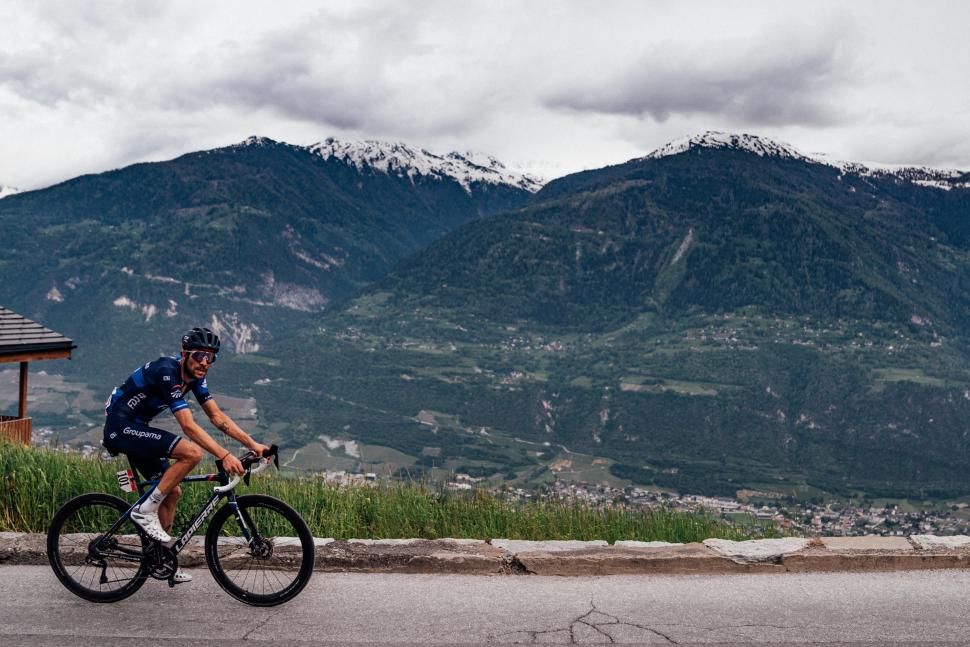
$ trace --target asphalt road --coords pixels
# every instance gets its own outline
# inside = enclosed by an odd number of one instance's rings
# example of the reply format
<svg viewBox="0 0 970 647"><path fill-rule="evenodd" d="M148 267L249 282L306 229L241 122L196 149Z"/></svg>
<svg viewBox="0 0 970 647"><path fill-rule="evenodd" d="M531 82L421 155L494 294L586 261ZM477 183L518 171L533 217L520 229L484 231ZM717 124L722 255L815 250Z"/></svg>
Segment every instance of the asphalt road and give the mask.
<svg viewBox="0 0 970 647"><path fill-rule="evenodd" d="M4 647L56 645L121 647L134 644L223 645L243 640L291 644L385 644L608 643L737 645L793 643L828 644L970 644L970 571L956 570L873 573L576 577L342 574L318 573L297 600L272 609L251 608L224 595L205 570L194 570L195 582L169 589L166 583L152 580L130 599L111 605L90 604L70 594L44 566L0 566L0 642Z"/></svg>

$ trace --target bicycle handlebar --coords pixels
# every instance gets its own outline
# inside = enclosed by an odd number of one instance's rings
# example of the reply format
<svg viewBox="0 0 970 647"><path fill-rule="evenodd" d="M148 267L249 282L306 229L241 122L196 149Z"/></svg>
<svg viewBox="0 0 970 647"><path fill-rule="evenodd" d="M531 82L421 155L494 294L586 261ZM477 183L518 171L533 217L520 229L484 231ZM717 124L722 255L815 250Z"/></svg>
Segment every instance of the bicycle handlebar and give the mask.
<svg viewBox="0 0 970 647"><path fill-rule="evenodd" d="M278 446L274 444L268 449L263 451L262 456L257 455L255 452L251 451L239 458L245 469L243 475L234 475L227 485L214 487L214 492L221 494L230 491L238 485L239 481L244 479L246 484L249 485L249 477L253 474L257 474L269 467L270 462L260 460L263 458L273 458L273 462L279 470L278 451ZM216 462L219 472L223 471L222 460ZM260 462L256 467L251 467L255 462Z"/></svg>

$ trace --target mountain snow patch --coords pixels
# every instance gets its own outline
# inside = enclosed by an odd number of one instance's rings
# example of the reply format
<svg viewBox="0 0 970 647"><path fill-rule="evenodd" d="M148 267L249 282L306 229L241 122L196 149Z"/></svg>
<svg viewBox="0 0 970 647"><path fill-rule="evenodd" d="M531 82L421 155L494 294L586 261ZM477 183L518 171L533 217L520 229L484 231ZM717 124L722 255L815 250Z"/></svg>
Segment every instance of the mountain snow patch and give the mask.
<svg viewBox="0 0 970 647"><path fill-rule="evenodd" d="M798 160L810 163L826 165L838 169L842 175L853 175L865 177L888 177L898 181L941 190L950 190L956 188L970 188L970 172L953 169L939 169L892 164L848 162L834 159L822 154L804 154L788 143L761 136L714 131L708 131L702 134L682 137L663 145L640 160L651 160L680 154L696 149L717 149L736 150L755 154L759 156Z"/></svg>
<svg viewBox="0 0 970 647"><path fill-rule="evenodd" d="M682 137L674 140L657 149L642 159L655 159L680 154L696 148L729 149L746 151L761 156L810 160L810 158L802 154L789 144L749 134L737 134L718 131L708 131L702 134Z"/></svg>
<svg viewBox="0 0 970 647"><path fill-rule="evenodd" d="M542 182L536 177L511 171L502 162L491 156L474 152L438 154L402 143L392 143L369 140L358 142L342 142L329 137L322 142L308 147L309 151L324 158L340 160L361 170L370 169L386 174L409 178L413 182L416 176L432 177L441 180L448 178L458 182L467 193L471 193L473 184L507 185L534 193L541 188Z"/></svg>

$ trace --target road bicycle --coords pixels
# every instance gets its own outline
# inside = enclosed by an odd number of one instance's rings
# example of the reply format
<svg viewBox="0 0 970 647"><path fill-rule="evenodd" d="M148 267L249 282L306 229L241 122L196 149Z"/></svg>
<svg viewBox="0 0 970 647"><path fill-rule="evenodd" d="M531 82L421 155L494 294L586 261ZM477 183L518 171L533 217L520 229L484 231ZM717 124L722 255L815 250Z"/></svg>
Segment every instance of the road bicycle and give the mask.
<svg viewBox="0 0 970 647"><path fill-rule="evenodd" d="M241 479L248 485L251 476L267 468L271 457L278 470L278 448L274 445L261 457L252 452L240 457L245 473L230 479L221 462L216 461L217 473L185 476L182 483L219 481L212 495L193 518L182 535L167 545L152 539L130 519L131 510L145 499L160 479L135 481L132 470L119 471L119 485L132 493L137 485L140 496L133 506L119 497L103 493L83 494L65 503L54 516L47 537L48 558L55 574L63 585L81 598L94 602L115 602L130 596L143 586L149 577L167 581L174 587L179 554L210 515L216 511L205 533L204 552L207 566L217 583L232 597L253 606L274 606L291 600L306 586L313 572L314 542L306 523L298 513L283 501L261 494L236 495L235 488Z"/></svg>

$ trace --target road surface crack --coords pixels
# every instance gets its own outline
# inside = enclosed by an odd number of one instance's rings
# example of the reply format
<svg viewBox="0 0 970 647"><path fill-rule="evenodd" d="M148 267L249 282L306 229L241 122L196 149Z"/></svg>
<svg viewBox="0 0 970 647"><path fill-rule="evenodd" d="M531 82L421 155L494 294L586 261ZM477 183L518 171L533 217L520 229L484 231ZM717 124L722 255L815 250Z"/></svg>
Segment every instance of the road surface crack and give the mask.
<svg viewBox="0 0 970 647"><path fill-rule="evenodd" d="M664 639L670 644L679 644L668 635L650 626L621 620L616 616L603 612L596 607L595 603L591 600L589 610L571 621L568 626L541 630L523 630L507 632L492 637L497 640L538 644L540 637L550 637L555 634L560 634L570 645L588 641L576 634L585 633L582 628L586 627L603 636L612 644L617 642L616 637L605 628L612 627L632 627L649 633Z"/></svg>
<svg viewBox="0 0 970 647"><path fill-rule="evenodd" d="M258 629L265 625L272 619L276 616L282 613L283 609L278 609L273 612L268 614L265 618L262 619L249 630L241 637L242 641L249 640L251 635Z"/></svg>

